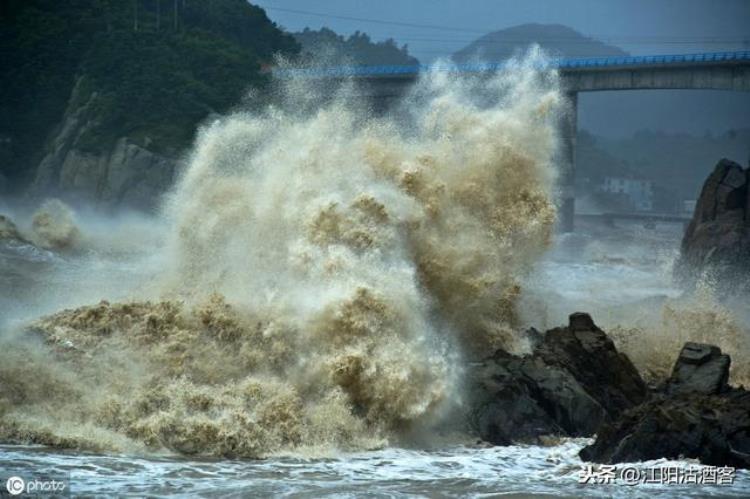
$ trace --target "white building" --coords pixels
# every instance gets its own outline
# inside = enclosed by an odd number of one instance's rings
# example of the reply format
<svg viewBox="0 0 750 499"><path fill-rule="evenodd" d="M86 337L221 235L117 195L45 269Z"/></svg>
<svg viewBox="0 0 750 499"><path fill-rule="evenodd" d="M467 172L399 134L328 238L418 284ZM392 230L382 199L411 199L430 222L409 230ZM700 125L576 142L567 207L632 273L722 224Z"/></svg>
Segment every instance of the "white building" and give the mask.
<svg viewBox="0 0 750 499"><path fill-rule="evenodd" d="M627 196L636 210L641 211L651 211L653 208L653 183L647 180L619 177L605 177L602 189L605 192L623 194Z"/></svg>

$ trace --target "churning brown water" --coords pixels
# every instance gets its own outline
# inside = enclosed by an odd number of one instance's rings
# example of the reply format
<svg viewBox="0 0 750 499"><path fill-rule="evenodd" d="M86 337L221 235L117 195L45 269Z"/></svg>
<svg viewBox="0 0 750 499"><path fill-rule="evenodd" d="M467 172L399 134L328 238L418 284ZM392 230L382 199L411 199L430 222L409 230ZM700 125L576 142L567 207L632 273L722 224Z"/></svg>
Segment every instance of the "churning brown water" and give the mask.
<svg viewBox="0 0 750 499"><path fill-rule="evenodd" d="M555 217L552 201L557 122L562 104L555 73L534 70L541 56L533 54L513 71L484 80L459 81L437 69L425 77L404 103L400 120L371 117L352 96L355 88L343 85L338 96L322 108L304 112L318 98L307 83L293 80L285 85L283 105L260 114L236 113L203 128L184 174L167 200L164 213L169 229L163 251L164 268L137 302L102 303L55 314L35 322L31 328L46 342L46 348L15 341L19 362L5 363L0 370L7 392L0 431L4 439L107 450L168 450L191 454L260 457L295 449L368 449L424 433L460 402L461 358L486 352L512 340L520 278L548 246ZM54 215L36 215L32 226L50 247L64 245L76 235L67 230L55 232Z"/></svg>
<svg viewBox="0 0 750 499"><path fill-rule="evenodd" d="M128 475L121 484L136 495L171 492L143 479L145 470L158 469L171 476L180 494L240 493L237 479L255 476L249 491L260 495L311 492L329 483L331 493L358 494L368 487L357 473L371 473L386 490L455 496L501 491L576 494L578 440L551 447L515 447L491 450L463 445L473 440L462 425L462 365L500 346L522 351L524 326L552 327L574 310L588 310L648 376L664 374L684 340L711 340L734 355L736 380L747 375L747 321L706 293L683 298L666 277L678 237L655 241L656 256L640 244L589 240L584 234L554 241L557 123L565 109L555 72L542 71L543 57L533 52L510 71L493 77L459 80L437 67L423 78L392 115L377 117L362 106L352 82L343 84L336 97L323 106L316 86L299 78L280 83L281 103L261 113L238 112L204 126L181 176L156 220L132 216L104 222L72 212L53 201L25 223L24 242L6 243L1 249L4 360L0 365L0 441L93 451L99 455L40 450L32 447L3 447L0 453L8 469L73 474L84 461L100 471L80 474L81 493L106 494L121 490L104 484L103 476ZM267 458L255 464L225 458ZM525 488L512 487L526 473Z"/></svg>

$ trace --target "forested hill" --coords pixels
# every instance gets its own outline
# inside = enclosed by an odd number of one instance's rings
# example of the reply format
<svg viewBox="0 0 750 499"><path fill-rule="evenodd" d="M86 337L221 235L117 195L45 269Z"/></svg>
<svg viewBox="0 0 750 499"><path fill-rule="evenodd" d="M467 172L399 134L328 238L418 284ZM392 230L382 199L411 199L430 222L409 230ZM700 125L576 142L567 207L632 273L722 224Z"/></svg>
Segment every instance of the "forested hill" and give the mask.
<svg viewBox="0 0 750 499"><path fill-rule="evenodd" d="M49 150L49 145L64 122L85 119L85 124L77 123L73 143L65 145L80 152L105 153L117 139L124 137L157 153L171 154L190 143L197 124L211 112L222 112L238 102L243 93L251 86L262 86L268 81L261 68L272 61L274 54L296 55L300 51L297 42L268 19L264 10L243 0L3 0L0 4L0 172L15 186L33 180L36 165Z"/></svg>
<svg viewBox="0 0 750 499"><path fill-rule="evenodd" d="M300 32L294 33L295 40L302 46L303 55L307 57L316 57L321 54L338 62L350 63L360 65L418 65L419 61L410 55L406 45L399 47L392 38L381 42L373 42L367 34L358 31L348 37L340 35L325 27L317 31L306 28Z"/></svg>
<svg viewBox="0 0 750 499"><path fill-rule="evenodd" d="M573 58L580 57L619 56L628 54L622 49L585 36L569 27L555 24L523 24L486 34L476 40L453 55L453 59L459 62L466 62L476 58L491 61L502 61L515 55L518 50L526 49L530 44L538 44L550 54Z"/></svg>

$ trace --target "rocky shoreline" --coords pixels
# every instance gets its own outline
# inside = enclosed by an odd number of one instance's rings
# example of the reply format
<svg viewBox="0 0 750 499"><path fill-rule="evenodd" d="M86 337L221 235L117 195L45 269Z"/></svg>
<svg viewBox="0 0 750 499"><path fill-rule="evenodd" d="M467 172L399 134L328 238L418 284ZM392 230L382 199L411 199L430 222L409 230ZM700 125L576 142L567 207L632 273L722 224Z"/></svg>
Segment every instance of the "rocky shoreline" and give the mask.
<svg viewBox="0 0 750 499"><path fill-rule="evenodd" d="M497 445L506 445L533 442L550 435L567 437L596 436L595 442L580 451L583 460L610 464L662 458L694 458L704 464L750 468L750 393L742 387L734 388L728 384L731 359L716 346L687 342L679 355L670 377L658 386L648 387L625 354L618 352L613 342L586 313L575 313L570 316L568 326L552 329L543 334L532 331L538 342L530 355L516 356L501 350L472 368L470 378L472 401L470 421L482 440Z"/></svg>

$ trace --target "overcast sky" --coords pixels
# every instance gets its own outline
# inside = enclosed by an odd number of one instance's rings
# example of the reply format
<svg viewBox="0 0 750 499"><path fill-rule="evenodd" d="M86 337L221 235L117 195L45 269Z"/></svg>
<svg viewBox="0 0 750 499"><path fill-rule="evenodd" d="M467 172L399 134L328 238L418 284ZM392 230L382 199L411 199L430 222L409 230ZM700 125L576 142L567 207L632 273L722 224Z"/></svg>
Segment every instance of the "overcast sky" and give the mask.
<svg viewBox="0 0 750 499"><path fill-rule="evenodd" d="M287 30L297 31L307 27L315 29L326 26L341 34L350 34L357 30L366 32L376 40L393 38L401 44L408 43L411 53L427 64L436 57L447 56L488 32L524 23L555 23L569 26L584 34L619 47L633 54L670 54L735 50L750 50L750 0L252 0L266 9L269 17ZM580 95L579 127L612 136L628 135L640 128L701 134L708 130L719 134L731 128L750 128L750 95L746 93L695 91L632 91Z"/></svg>
<svg viewBox="0 0 750 499"><path fill-rule="evenodd" d="M424 62L453 52L487 32L525 23L555 23L567 25L585 34L616 45L633 54L659 54L742 49L742 39L750 40L750 0L257 0L252 2L267 8L270 17L285 28L295 31L308 26L312 28L329 27L342 34L349 34L357 30L368 32L377 40L391 37L402 43L408 43L412 53ZM392 24L387 21L406 24L435 26L431 28ZM345 19L341 17L357 18L361 20Z"/></svg>

